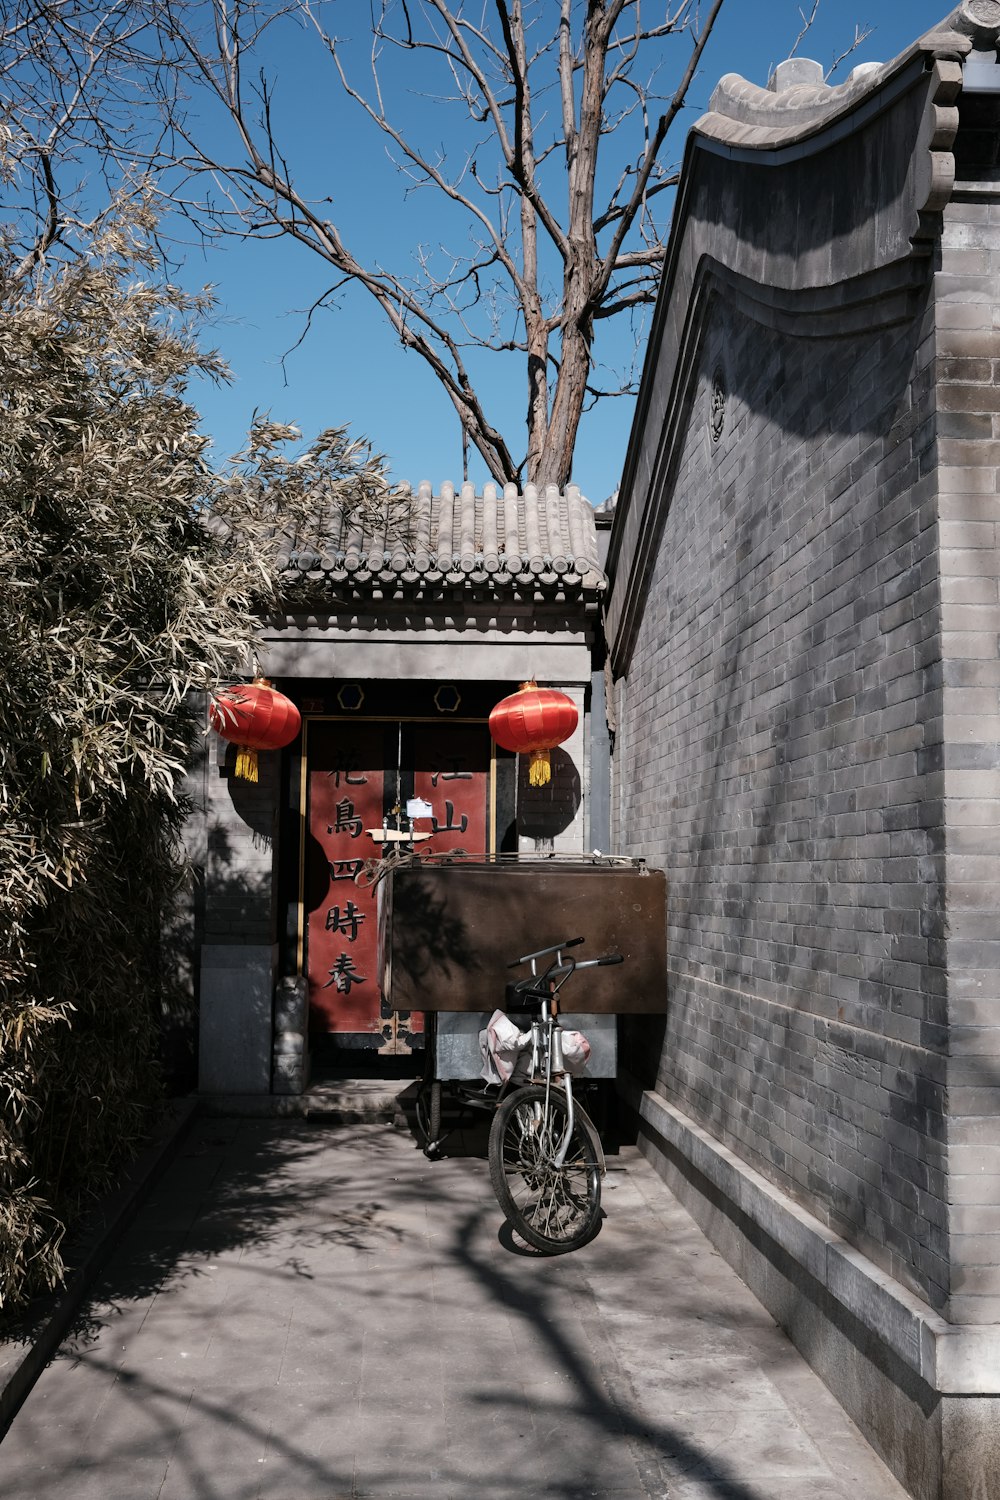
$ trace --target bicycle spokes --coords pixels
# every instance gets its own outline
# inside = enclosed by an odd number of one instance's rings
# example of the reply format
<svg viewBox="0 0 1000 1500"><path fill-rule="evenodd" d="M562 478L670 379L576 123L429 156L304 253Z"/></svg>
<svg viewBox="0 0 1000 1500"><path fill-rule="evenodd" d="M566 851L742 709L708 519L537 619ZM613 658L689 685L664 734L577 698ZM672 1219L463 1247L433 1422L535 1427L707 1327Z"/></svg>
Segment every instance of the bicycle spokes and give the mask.
<svg viewBox="0 0 1000 1500"><path fill-rule="evenodd" d="M513 1226L529 1244L552 1253L576 1247L591 1234L599 1216L599 1174L594 1147L583 1123L575 1121L566 1142L569 1117L565 1097L557 1090L531 1085L505 1100L496 1117L490 1143L491 1178L499 1200ZM565 1159L560 1166L557 1159L565 1141Z"/></svg>

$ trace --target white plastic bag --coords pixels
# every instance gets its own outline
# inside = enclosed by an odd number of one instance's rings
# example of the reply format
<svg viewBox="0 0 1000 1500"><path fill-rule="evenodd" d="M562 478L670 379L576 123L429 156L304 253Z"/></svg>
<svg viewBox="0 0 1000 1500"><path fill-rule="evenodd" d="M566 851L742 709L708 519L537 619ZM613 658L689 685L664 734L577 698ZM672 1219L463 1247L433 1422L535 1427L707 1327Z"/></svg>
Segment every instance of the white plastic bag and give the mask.
<svg viewBox="0 0 1000 1500"><path fill-rule="evenodd" d="M566 1071L575 1077L584 1072L591 1053L590 1043L583 1033L572 1030L560 1030L563 1058Z"/></svg>
<svg viewBox="0 0 1000 1500"><path fill-rule="evenodd" d="M524 1072L528 1065L531 1042L531 1031L520 1032L514 1023L501 1010L495 1010L487 1026L479 1035L483 1064L481 1075L487 1083L496 1084L506 1083L520 1066L520 1071Z"/></svg>

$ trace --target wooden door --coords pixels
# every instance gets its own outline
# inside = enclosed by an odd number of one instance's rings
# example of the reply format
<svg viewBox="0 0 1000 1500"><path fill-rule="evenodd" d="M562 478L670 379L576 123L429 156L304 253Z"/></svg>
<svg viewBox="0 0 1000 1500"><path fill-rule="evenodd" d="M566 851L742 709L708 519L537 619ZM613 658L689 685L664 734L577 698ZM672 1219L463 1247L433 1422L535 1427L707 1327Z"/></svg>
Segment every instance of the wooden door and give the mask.
<svg viewBox="0 0 1000 1500"><path fill-rule="evenodd" d="M365 879L365 862L379 857L380 847L370 832L403 825L432 835L418 846L440 852L460 850L480 855L493 849L493 746L484 723L314 719L306 724L305 847L302 890L303 965L309 984L311 1033L327 1036L336 1049L363 1049L388 1055L405 1054L422 1045L423 1012L393 1012L380 987L379 888Z"/></svg>
<svg viewBox="0 0 1000 1500"><path fill-rule="evenodd" d="M313 721L309 724L307 750L307 824L305 874L305 955L309 985L311 1031L336 1035L344 1047L378 1048L382 1042L377 891L364 880L364 864L378 852L367 830L381 828L387 789L395 782L395 747L386 725L376 722Z"/></svg>
<svg viewBox="0 0 1000 1500"><path fill-rule="evenodd" d="M408 763L403 769L403 784L412 786L412 798L430 806L431 814L413 819L413 829L432 834L419 848L440 853L462 850L472 855L492 852L490 811L492 743L485 725L466 723L416 723L402 739Z"/></svg>

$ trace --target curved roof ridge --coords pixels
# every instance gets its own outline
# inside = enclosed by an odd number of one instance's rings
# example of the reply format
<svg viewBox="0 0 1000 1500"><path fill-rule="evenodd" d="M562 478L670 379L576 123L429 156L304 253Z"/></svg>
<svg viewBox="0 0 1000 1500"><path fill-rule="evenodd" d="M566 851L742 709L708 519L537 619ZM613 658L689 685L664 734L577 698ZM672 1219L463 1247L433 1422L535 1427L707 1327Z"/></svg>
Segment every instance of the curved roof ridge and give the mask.
<svg viewBox="0 0 1000 1500"><path fill-rule="evenodd" d="M779 65L767 86L758 85L735 73L724 74L710 97L709 110L694 123L691 131L709 139L744 148L790 146L835 124L838 119L851 113L918 58L927 57L960 62L976 47L996 47L1000 38L1000 0L966 0L894 58L882 63L860 63L842 84L827 84L821 64L797 58Z"/></svg>

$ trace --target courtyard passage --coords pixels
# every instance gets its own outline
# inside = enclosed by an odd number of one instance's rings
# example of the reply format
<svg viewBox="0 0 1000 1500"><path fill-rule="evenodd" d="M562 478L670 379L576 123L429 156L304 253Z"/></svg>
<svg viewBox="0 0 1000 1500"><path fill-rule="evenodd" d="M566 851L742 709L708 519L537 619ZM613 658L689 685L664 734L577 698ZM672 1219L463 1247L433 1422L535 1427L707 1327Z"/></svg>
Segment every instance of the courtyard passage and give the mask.
<svg viewBox="0 0 1000 1500"><path fill-rule="evenodd" d="M0 1494L7 1500L336 1500L342 1497L402 1497L406 1500L523 1500L602 1496L631 1500L903 1500L903 1493L815 1376L635 1150L609 1158L601 1233L581 1252L550 1260L520 1252L503 1230L484 1160L474 1149L430 1163L405 1130L387 1126L206 1119L198 1121L117 1251L86 1314L41 1378L0 1446Z"/></svg>

